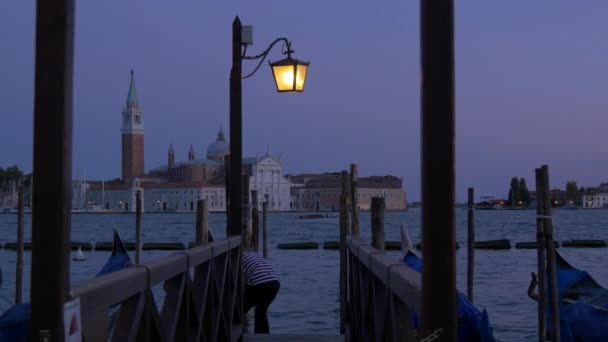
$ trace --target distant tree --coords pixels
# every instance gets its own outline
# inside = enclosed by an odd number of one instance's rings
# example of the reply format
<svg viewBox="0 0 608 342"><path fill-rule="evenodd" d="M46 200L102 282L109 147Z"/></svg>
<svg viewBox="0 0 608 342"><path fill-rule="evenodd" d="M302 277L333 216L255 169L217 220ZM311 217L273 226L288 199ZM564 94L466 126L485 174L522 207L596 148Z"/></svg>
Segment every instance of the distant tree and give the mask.
<svg viewBox="0 0 608 342"><path fill-rule="evenodd" d="M511 182L508 200L511 206L515 206L519 201L520 199L520 195L519 186L520 188L519 180L516 176L511 179Z"/></svg>
<svg viewBox="0 0 608 342"><path fill-rule="evenodd" d="M524 178L521 178L519 184L519 194L520 198L519 199L523 204L528 205L530 201L530 194L528 190L526 182Z"/></svg>
<svg viewBox="0 0 608 342"><path fill-rule="evenodd" d="M19 169L17 165L13 165L8 167L5 169L0 168L0 191L4 191L9 190L12 185L19 186L24 179L24 173Z"/></svg>
<svg viewBox="0 0 608 342"><path fill-rule="evenodd" d="M574 201L577 199L579 191L577 185L575 181L568 181L566 184L566 200L570 201ZM584 188L581 187L581 189L584 193Z"/></svg>
<svg viewBox="0 0 608 342"><path fill-rule="evenodd" d="M585 193L586 190L585 187L580 187L579 189L579 193Z"/></svg>

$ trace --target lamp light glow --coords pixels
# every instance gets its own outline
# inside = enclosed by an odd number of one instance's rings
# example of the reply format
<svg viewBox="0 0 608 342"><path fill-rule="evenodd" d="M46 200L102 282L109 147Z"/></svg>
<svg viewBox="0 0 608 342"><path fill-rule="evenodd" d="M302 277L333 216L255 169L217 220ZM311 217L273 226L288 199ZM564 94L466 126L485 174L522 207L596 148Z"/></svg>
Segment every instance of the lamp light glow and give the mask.
<svg viewBox="0 0 608 342"><path fill-rule="evenodd" d="M288 57L279 61L269 63L272 70L278 92L302 92L304 88L309 62L304 62Z"/></svg>

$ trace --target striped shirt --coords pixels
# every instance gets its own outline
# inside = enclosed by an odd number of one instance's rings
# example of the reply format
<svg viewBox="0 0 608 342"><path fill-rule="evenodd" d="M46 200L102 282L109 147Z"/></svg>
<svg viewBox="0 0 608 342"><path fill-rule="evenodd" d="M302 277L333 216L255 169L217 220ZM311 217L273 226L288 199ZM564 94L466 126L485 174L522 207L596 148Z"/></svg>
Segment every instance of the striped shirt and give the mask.
<svg viewBox="0 0 608 342"><path fill-rule="evenodd" d="M256 252L253 251L249 251L242 254L242 264L243 270L247 284L253 286L272 281L280 281L276 273L270 264Z"/></svg>

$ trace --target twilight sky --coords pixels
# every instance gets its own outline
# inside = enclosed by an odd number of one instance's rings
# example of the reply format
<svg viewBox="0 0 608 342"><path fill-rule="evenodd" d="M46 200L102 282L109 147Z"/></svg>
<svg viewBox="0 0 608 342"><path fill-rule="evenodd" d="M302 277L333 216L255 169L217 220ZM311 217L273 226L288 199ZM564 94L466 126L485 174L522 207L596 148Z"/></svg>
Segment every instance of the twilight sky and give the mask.
<svg viewBox="0 0 608 342"><path fill-rule="evenodd" d="M221 126L228 128L228 81L231 53L231 24L235 15L254 27L254 44L249 50L251 54L260 52L276 37L285 36L292 40L296 58L312 61L304 94L277 94L268 65L243 83L244 129L244 155L264 154L268 145L272 153L283 157L285 173L337 171L348 167L349 162L358 162L361 175L392 174L403 177L410 201L420 199L419 0L353 1L227 1L89 0L77 1L74 83L74 178L105 179L120 177L120 113L128 92L129 70L133 68L145 122L145 164L146 170L166 162L168 145L173 142L179 160L186 159L190 143L201 157ZM456 58L457 200L464 201L467 187L474 186L478 195L506 196L512 175L526 178L529 187L534 188L534 168L549 163L551 186L563 188L569 178L584 186L595 186L608 179L608 161L606 157L608 54L608 4L605 0L567 1L470 1L456 1ZM31 171L32 159L35 0L0 0L0 166L17 165ZM269 59L281 59L280 48L275 48ZM252 69L256 63L244 62L244 73Z"/></svg>

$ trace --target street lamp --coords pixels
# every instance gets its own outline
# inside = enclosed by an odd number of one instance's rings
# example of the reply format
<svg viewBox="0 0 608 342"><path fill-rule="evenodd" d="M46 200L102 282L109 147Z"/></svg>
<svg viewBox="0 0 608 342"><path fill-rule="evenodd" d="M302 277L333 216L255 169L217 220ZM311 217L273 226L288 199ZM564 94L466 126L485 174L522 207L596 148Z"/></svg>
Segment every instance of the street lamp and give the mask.
<svg viewBox="0 0 608 342"><path fill-rule="evenodd" d="M242 80L251 77L260 67L273 47L278 43L283 43L284 53L288 57L275 62L269 63L275 80L275 84L278 92L299 92L303 91L309 63L300 61L291 57L293 52L290 41L285 38L277 38L260 55L246 56L247 46L251 44L250 30L247 31L247 40L243 39L243 27L238 16L233 20L232 59L232 66L230 74L230 156L229 181L226 185L229 195L227 203L228 219L227 236L241 235L243 227L242 159ZM260 60L258 64L250 74L242 76L242 60Z"/></svg>

